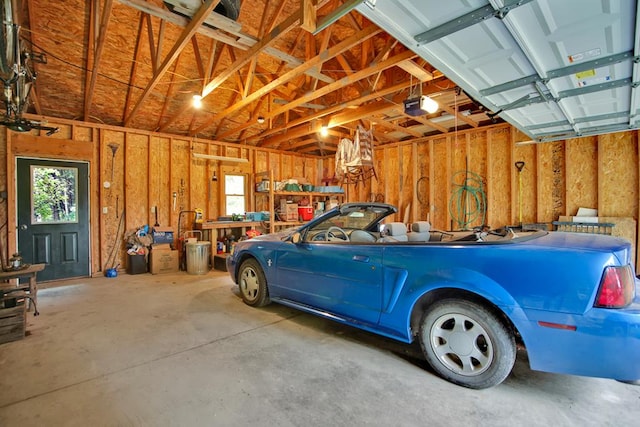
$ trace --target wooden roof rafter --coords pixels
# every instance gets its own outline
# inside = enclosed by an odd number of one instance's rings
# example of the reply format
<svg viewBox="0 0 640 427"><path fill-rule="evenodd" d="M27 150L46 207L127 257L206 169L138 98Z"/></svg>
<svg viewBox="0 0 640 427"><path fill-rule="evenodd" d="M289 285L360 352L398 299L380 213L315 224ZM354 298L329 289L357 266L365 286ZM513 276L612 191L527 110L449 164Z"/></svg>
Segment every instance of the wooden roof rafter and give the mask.
<svg viewBox="0 0 640 427"><path fill-rule="evenodd" d="M160 113L158 117L158 121L157 128L160 128L160 124L169 103L173 90L176 75L175 70L177 70L180 61L180 57L179 55L174 64L174 73L171 73L170 81L167 90L164 102L163 101L162 107Z"/></svg>
<svg viewBox="0 0 640 427"><path fill-rule="evenodd" d="M205 70L205 76L213 74L217 68L222 59L225 52L231 52L231 48L229 45L223 44L218 56L216 56L217 49L212 47L210 52L209 59L207 66ZM159 131L163 132L177 120L185 111L181 109L171 117L160 127ZM190 99L188 102L188 106L191 110L192 106L192 102ZM212 46L217 46L217 41L213 42ZM202 84L204 88L204 86L206 79L204 79Z"/></svg>
<svg viewBox="0 0 640 427"><path fill-rule="evenodd" d="M314 92L298 98L285 106L276 109L269 113L269 117L273 117L295 107L321 97L327 94L339 89L345 85L354 83L354 82L368 77L380 71L395 66L398 62L417 56L412 52L407 50L386 60L359 71L332 84L327 85Z"/></svg>
<svg viewBox="0 0 640 427"><path fill-rule="evenodd" d="M300 19L300 10L299 10L272 30L270 34L258 43L257 43L245 52L245 55L233 62L230 66L204 85L202 93L203 99L230 77L252 60L254 56L291 30ZM207 126L200 126L192 132L199 133L213 124L213 120L207 121ZM185 104L180 110L179 114L190 108L190 104Z"/></svg>
<svg viewBox="0 0 640 427"><path fill-rule="evenodd" d="M96 0L91 3L91 22L95 24L99 22L99 29L96 40L92 40L95 35L94 31L89 32L90 39L88 44L90 53L87 57L87 73L87 77L88 85L85 85L84 104L84 112L83 116L85 121L89 120L93 94L97 78L99 72L100 62L106 38L107 29L110 19L113 0L104 0L104 4L102 8L102 13L100 13L99 2L100 1Z"/></svg>
<svg viewBox="0 0 640 427"><path fill-rule="evenodd" d="M381 97L403 91L410 86L410 82L404 82L373 92L366 93L361 97L346 101L340 104L329 107L316 113L290 122L286 124L285 129L301 125L307 122L321 118L325 116L330 115L347 108L355 107ZM260 137L266 137L283 130L283 129L265 131Z"/></svg>
<svg viewBox="0 0 640 427"><path fill-rule="evenodd" d="M129 82L125 99L124 108L122 114L122 122L124 122L124 118L127 111L129 110L133 93L133 89L135 86L135 82L137 75L137 69L141 53L141 45L143 28L149 16L143 12L140 15L135 47L134 50L134 56L133 61L129 75Z"/></svg>
<svg viewBox="0 0 640 427"><path fill-rule="evenodd" d="M196 31L202 24L218 3L221 0L206 0L206 2L201 6L185 29L170 51L160 67L149 82L132 110L125 119L124 125L129 126L141 106L159 82L173 62L184 48Z"/></svg>
<svg viewBox="0 0 640 427"><path fill-rule="evenodd" d="M381 31L376 26L371 26L366 29L353 35L337 45L330 48L313 58L305 62L301 66L290 71L273 80L267 85L254 92L242 101L222 111L200 126L197 131L199 132L205 129L221 117L225 117L243 108L255 99L265 95L276 88L284 84L292 79L301 76L304 70L317 66L325 61L341 52L349 49L355 45L363 38L372 37ZM218 135L217 138L222 139L230 135L226 133L223 135ZM273 115L268 116L273 118Z"/></svg>

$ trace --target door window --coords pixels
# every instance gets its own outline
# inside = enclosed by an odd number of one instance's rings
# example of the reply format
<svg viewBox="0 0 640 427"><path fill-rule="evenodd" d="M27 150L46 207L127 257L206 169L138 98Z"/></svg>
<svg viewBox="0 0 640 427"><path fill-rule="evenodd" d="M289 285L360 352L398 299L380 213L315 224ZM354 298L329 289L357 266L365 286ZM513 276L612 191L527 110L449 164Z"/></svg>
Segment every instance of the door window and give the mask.
<svg viewBox="0 0 640 427"><path fill-rule="evenodd" d="M77 223L77 190L78 172L77 168L31 165L31 224Z"/></svg>

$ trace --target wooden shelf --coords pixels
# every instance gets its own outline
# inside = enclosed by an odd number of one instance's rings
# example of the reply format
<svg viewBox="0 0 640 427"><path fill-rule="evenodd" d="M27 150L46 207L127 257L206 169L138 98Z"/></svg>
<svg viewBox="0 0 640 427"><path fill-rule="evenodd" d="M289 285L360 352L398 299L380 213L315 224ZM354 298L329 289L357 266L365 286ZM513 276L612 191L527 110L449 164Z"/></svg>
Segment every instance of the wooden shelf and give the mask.
<svg viewBox="0 0 640 427"><path fill-rule="evenodd" d="M258 176L269 176L269 191L253 191L254 197L268 197L269 217L271 221L267 221L269 228L269 232L272 233L276 231L276 227L295 226L304 225L306 221L302 222L298 221L275 221L275 209L274 204L277 196L290 197L308 197L312 207L314 202L322 200L321 198L340 198L343 202L346 195L344 192L319 192L315 191L311 192L299 191L274 191L274 182L273 171L255 174Z"/></svg>
<svg viewBox="0 0 640 427"><path fill-rule="evenodd" d="M292 192L274 191L273 194L275 196L301 196L299 197L308 196L316 197L329 196L343 196L346 194L343 192L303 192L305 191L297 192ZM269 196L271 192L257 192L256 190L255 194L258 195Z"/></svg>

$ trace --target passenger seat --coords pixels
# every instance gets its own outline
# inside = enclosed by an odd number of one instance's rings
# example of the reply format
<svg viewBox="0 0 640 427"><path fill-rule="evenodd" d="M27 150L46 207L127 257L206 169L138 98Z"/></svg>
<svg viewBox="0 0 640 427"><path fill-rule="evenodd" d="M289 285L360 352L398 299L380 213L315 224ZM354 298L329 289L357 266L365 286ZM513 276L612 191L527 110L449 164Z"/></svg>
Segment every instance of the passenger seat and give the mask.
<svg viewBox="0 0 640 427"><path fill-rule="evenodd" d="M378 240L378 242L408 242L407 232L407 228L405 224L400 222L392 222L384 225L384 229L383 231L386 235Z"/></svg>
<svg viewBox="0 0 640 427"><path fill-rule="evenodd" d="M430 229L431 227L429 221L416 221L411 226L411 231L408 235L408 241L417 242L425 242L430 240Z"/></svg>

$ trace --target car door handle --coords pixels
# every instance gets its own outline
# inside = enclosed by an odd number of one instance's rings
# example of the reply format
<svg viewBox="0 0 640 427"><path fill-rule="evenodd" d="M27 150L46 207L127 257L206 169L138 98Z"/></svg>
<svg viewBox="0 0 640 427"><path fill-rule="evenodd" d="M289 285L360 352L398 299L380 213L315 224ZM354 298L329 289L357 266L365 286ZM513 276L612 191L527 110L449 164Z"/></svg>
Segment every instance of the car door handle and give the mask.
<svg viewBox="0 0 640 427"><path fill-rule="evenodd" d="M369 262L369 258L368 256L360 255L354 255L352 259L355 261L360 262L367 263Z"/></svg>

